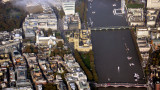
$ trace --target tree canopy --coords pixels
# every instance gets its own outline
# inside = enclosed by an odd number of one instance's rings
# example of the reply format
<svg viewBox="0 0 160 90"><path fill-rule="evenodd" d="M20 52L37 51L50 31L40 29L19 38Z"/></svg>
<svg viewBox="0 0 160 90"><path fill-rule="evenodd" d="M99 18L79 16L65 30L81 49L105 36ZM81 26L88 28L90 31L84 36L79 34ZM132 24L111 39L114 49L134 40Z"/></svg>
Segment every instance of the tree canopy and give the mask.
<svg viewBox="0 0 160 90"><path fill-rule="evenodd" d="M46 84L44 85L43 90L57 90L57 86L51 83Z"/></svg>
<svg viewBox="0 0 160 90"><path fill-rule="evenodd" d="M20 28L24 19L26 16L26 12L13 6L11 3L5 3L7 4L0 3L0 31L11 31L15 28Z"/></svg>

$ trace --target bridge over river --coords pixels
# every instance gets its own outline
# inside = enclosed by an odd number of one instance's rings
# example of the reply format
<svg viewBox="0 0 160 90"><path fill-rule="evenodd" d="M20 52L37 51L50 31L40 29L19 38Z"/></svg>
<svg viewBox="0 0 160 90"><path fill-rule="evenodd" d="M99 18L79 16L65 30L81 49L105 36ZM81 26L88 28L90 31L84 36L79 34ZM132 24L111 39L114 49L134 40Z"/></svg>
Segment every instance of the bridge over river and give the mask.
<svg viewBox="0 0 160 90"><path fill-rule="evenodd" d="M142 88L142 87L147 88L149 86L146 84L141 84L127 83L98 83L100 84L95 83L93 84L97 87L127 87L127 88L131 87L135 87Z"/></svg>
<svg viewBox="0 0 160 90"><path fill-rule="evenodd" d="M98 81L97 85L95 82L94 86L101 87L97 90L142 90L143 89L135 88L128 88L124 89L126 87L147 87L146 82L141 65L140 60L139 60L135 45L132 38L130 30L131 28L126 21L125 15L120 16L116 15L114 15L113 10L116 9L121 8L121 3L125 4L120 1L122 0L90 0L88 3L87 14L87 18L88 26L90 26L92 31L91 36L91 40L93 48L95 63L96 70L98 77ZM139 74L139 79L137 80L136 81L134 77L135 73ZM119 87L117 88L109 88L111 87ZM119 66L120 70L118 72L118 68ZM104 87L109 87L107 88L101 89ZM124 87L123 89L121 89L121 86ZM129 60L128 57L132 57ZM116 83L114 82L120 82L118 83L114 84ZM130 49L128 51L127 47L128 48Z"/></svg>
<svg viewBox="0 0 160 90"><path fill-rule="evenodd" d="M96 30L94 31L99 30L122 30L131 29L131 27L129 26L108 26L106 27L94 27L90 29L92 30Z"/></svg>

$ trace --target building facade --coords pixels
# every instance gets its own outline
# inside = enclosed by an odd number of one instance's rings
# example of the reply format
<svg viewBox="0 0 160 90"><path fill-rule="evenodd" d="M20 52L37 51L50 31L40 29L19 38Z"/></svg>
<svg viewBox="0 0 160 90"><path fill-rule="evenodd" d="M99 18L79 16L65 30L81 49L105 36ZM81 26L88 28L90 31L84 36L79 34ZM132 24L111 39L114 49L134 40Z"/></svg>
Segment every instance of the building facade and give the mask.
<svg viewBox="0 0 160 90"><path fill-rule="evenodd" d="M63 39L59 39L57 38L53 35L47 37L43 36L40 35L40 32L36 32L36 44L39 45L43 45L48 46L52 45L50 46L55 45L60 41L63 43L64 43Z"/></svg>
<svg viewBox="0 0 160 90"><path fill-rule="evenodd" d="M75 0L64 0L62 3L62 7L65 13L65 15L72 15L70 14L74 15L75 13Z"/></svg>
<svg viewBox="0 0 160 90"><path fill-rule="evenodd" d="M74 41L73 39L74 43L74 49L76 49L81 52L87 52L91 50L92 50L92 45L90 37L91 33L91 30L89 29L85 30L80 30L79 32L75 32L74 35Z"/></svg>
<svg viewBox="0 0 160 90"><path fill-rule="evenodd" d="M147 8L160 9L160 0L147 0Z"/></svg>
<svg viewBox="0 0 160 90"><path fill-rule="evenodd" d="M37 29L41 29L48 30L48 29L57 30L57 18L55 14L56 13L51 13L53 14L33 14L27 15L26 19L25 17L25 22L23 24L23 29L24 31L28 29L37 30Z"/></svg>

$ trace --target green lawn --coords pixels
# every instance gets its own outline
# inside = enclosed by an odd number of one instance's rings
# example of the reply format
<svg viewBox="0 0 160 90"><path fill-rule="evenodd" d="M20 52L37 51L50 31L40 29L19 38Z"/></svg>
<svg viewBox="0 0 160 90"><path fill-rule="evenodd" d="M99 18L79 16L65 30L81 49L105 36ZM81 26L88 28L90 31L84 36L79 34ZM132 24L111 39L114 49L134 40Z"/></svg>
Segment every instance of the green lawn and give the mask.
<svg viewBox="0 0 160 90"><path fill-rule="evenodd" d="M144 4L127 4L127 8L144 8Z"/></svg>
<svg viewBox="0 0 160 90"><path fill-rule="evenodd" d="M91 69L90 64L90 59L89 55L84 53L80 53L81 56L84 63L89 70Z"/></svg>

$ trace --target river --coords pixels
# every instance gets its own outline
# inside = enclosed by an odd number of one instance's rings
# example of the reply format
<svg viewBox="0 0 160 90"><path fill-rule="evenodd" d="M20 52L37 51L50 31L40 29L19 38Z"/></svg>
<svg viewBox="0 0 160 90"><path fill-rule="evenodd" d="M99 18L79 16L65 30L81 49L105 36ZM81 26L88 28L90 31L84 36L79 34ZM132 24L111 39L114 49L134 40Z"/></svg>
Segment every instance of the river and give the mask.
<svg viewBox="0 0 160 90"><path fill-rule="evenodd" d="M145 83L143 77L144 76L141 67L140 62L138 58L134 44L129 30L118 30L113 31L109 30L111 31L92 31L92 39L93 49L95 56L95 60L96 68L99 78L99 83L106 83L104 82L113 83ZM134 77L134 73L135 73L139 74L140 78L140 80L139 81L135 81ZM127 57L132 57L129 61L127 58ZM129 48L129 51L126 50L126 47ZM133 63L135 65L130 65ZM119 66L119 71L118 69Z"/></svg>
<svg viewBox="0 0 160 90"><path fill-rule="evenodd" d="M92 39L93 48L95 59L96 70L98 75L99 81L99 83L145 83L144 77L140 62L138 58L134 44L129 30L116 30L112 31L92 31L91 39ZM121 16L119 16L113 15L113 9L117 9L121 7L121 0L92 0L88 2L88 11L87 15L88 21L88 25L91 25L91 27L97 27L116 26L127 26L128 24L125 19L125 15ZM146 90L146 88L122 88L124 87L118 88L113 88L109 87L111 88L100 88L97 90ZM140 77L139 81L135 81L134 74L137 73ZM131 57L131 60L127 59L127 57ZM126 50L126 47L129 48L129 51Z"/></svg>
<svg viewBox="0 0 160 90"><path fill-rule="evenodd" d="M121 7L121 1L119 0L94 0L91 2L90 0L88 3L88 12L87 14L88 18L87 16L88 20L88 24L91 24L92 21L93 23L92 27L98 27L113 26L126 26L129 24L126 21L125 16L121 16L113 15L113 9L117 9ZM116 6L113 6L113 4L116 4Z"/></svg>
<svg viewBox="0 0 160 90"><path fill-rule="evenodd" d="M113 88L109 87L111 88L100 88L97 90L148 90L145 88L127 88L121 87L117 88Z"/></svg>

